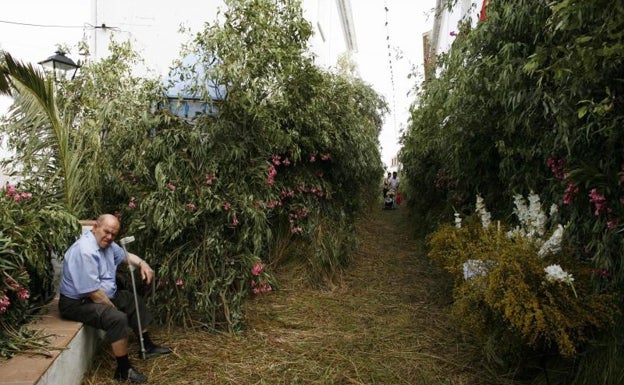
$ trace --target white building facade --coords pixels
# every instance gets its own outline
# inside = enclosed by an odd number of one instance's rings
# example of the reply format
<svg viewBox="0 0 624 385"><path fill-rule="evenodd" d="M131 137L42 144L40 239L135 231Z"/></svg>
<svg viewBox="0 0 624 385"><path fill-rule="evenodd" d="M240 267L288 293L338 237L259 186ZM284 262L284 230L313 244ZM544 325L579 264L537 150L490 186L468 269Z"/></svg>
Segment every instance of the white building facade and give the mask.
<svg viewBox="0 0 624 385"><path fill-rule="evenodd" d="M180 46L189 39L189 35L180 33L182 26L192 33L200 32L206 22L213 23L217 17L218 10L226 8L223 1L182 0L175 3L150 0L91 0L91 24L96 27L92 30L89 38L91 53L95 59L107 56L107 47L111 34L117 40L130 41L133 47L145 60L146 67L164 77L173 61L179 57ZM311 50L316 56L317 65L327 68L335 65L340 55L358 50L350 0L304 0L302 2L304 17L313 25L314 35L310 41Z"/></svg>

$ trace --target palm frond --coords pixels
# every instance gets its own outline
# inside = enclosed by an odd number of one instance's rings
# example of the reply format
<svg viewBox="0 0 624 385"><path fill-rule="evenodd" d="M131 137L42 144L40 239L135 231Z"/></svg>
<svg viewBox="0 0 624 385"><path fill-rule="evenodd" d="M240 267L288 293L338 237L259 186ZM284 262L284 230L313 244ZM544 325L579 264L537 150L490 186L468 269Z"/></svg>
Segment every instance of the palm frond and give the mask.
<svg viewBox="0 0 624 385"><path fill-rule="evenodd" d="M53 80L31 65L14 60L10 54L4 53L4 62L0 70L0 93L12 95L15 101L11 112L12 136L16 144L17 160L24 166L34 167L25 171L44 173L44 181L51 190L59 188L63 191L63 200L68 210L77 215L84 209L86 196L85 191L91 187L87 180L90 171L85 164L84 149L84 140L74 127L74 117L60 112L57 105L55 85Z"/></svg>

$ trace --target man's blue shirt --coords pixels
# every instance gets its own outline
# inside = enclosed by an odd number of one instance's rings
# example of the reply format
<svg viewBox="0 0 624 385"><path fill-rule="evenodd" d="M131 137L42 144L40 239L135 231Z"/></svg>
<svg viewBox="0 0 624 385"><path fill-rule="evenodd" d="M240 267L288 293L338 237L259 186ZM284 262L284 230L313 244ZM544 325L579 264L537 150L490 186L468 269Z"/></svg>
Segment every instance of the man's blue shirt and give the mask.
<svg viewBox="0 0 624 385"><path fill-rule="evenodd" d="M100 248L92 231L87 231L65 252L60 288L60 293L70 298L79 299L98 289L102 289L109 298L114 298L117 289L116 282L116 268L125 258L124 250L117 244L113 242L110 246L105 249Z"/></svg>

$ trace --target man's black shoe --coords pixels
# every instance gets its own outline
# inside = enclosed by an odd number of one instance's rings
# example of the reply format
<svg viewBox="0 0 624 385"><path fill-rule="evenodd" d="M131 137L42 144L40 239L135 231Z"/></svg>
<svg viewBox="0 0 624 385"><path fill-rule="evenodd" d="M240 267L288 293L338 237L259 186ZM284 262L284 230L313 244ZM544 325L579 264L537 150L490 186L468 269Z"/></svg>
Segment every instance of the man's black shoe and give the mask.
<svg viewBox="0 0 624 385"><path fill-rule="evenodd" d="M121 381L127 381L135 383L144 383L147 381L147 377L141 373L135 370L134 368L130 367L127 372L123 373L118 367L115 372L114 379Z"/></svg>
<svg viewBox="0 0 624 385"><path fill-rule="evenodd" d="M145 358L149 358L154 357L159 355L163 355L172 353L172 351L170 348L156 345L151 348L146 350L145 353Z"/></svg>

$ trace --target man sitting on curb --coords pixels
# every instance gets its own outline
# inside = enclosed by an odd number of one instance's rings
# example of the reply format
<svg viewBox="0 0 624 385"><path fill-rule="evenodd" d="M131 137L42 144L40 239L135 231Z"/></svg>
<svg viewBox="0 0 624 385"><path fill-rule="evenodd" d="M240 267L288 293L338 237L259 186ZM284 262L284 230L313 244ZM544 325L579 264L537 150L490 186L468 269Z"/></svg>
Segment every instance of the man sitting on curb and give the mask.
<svg viewBox="0 0 624 385"><path fill-rule="evenodd" d="M141 332L147 357L171 353L171 349L153 344L146 327L151 322L151 317L142 298L138 297L138 315L133 291L117 290L116 271L121 262L126 262L140 269L141 278L150 284L155 272L146 262L136 255L129 253L127 260L125 250L114 241L119 231L120 223L114 215L104 214L99 217L91 230L84 233L67 251L64 257L60 290L59 311L64 318L80 322L105 331L107 341L111 342L112 351L117 360L117 367L114 375L114 379L139 383L147 382L147 377L131 366L128 354L128 327L131 327L138 337ZM138 317L140 317L140 324L144 330L138 330Z"/></svg>

